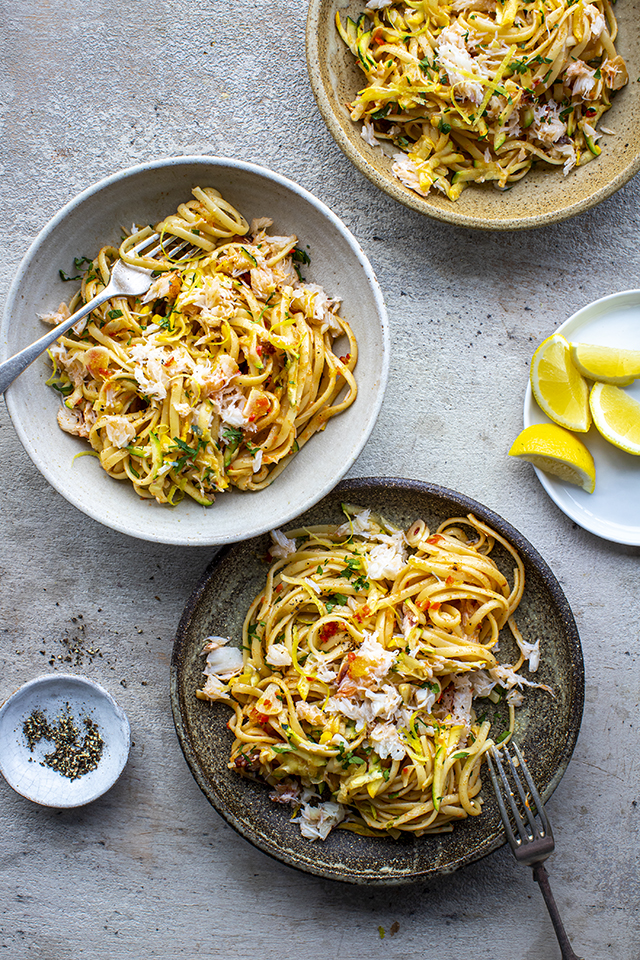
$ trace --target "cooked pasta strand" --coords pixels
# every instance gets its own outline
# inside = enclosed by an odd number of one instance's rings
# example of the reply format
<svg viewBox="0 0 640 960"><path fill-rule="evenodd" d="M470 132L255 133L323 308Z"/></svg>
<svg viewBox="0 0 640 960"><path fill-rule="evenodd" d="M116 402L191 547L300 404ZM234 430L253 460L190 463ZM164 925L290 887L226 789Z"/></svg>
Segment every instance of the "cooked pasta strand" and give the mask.
<svg viewBox="0 0 640 960"><path fill-rule="evenodd" d="M489 720L477 718L472 701L503 689L509 707L507 729L498 729L498 741L510 737L522 686L549 688L515 672L525 664L538 669L538 643L526 643L513 618L524 588L524 565L514 548L495 531L471 515L447 520L432 534L421 519L404 532L366 510L348 506L345 524L273 533L272 562L264 587L249 608L243 626L242 654L221 637L206 640L205 684L196 696L233 705L235 713L227 725L235 736L228 767L257 775L273 787L272 798L299 807L301 831L311 839L323 837L338 823L357 832L422 834L450 829L453 821L481 814L481 764L492 743ZM492 651L501 628L508 622L521 654L515 667L499 662ZM512 586L490 555L497 541L515 563Z"/></svg>
<svg viewBox="0 0 640 960"><path fill-rule="evenodd" d="M88 322L59 340L49 352L55 368L49 383L63 394L64 404L57 418L63 430L87 439L110 476L132 483L137 495L175 506L185 495L208 507L230 485L249 492L263 489L273 481L309 439L356 400L357 343L347 321L338 315L339 301L328 296L319 286L302 281L295 261L309 262L306 254L297 249L297 236L269 236L270 219L256 219L250 225L214 188L194 188L192 199L155 228L162 238L183 237L201 248L195 259L177 267L170 259L157 261L134 255L132 248L154 228L146 227L124 240L119 250L105 246L84 273L81 290L69 304L43 318L55 323L104 288L119 257L130 264L160 271L144 297L115 298L93 311ZM342 337L348 344L345 357L333 353L334 342Z"/></svg>
<svg viewBox="0 0 640 960"><path fill-rule="evenodd" d="M393 174L408 188L425 197L435 188L454 202L469 184L491 181L501 190L523 177L537 159L563 168L565 174L600 154L598 122L611 105L610 95L628 82L628 69L614 45L618 27L608 0L454 0L440 4L430 0L371 0L356 20L336 14L337 29L368 80L351 104L351 119L363 122L362 138L393 156Z"/></svg>

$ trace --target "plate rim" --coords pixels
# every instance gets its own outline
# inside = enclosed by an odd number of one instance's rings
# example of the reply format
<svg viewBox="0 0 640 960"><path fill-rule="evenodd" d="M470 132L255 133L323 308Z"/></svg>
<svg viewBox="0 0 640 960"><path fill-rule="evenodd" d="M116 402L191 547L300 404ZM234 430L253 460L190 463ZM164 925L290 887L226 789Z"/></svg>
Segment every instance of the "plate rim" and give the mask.
<svg viewBox="0 0 640 960"><path fill-rule="evenodd" d="M560 511L586 531L606 541L629 546L640 546L640 526L624 526L604 521L590 523L588 513L575 509L561 501L557 494L554 482L548 474L534 466L533 468L544 490ZM591 320L595 318L594 313L607 304L625 297L634 297L637 301L637 305L640 309L640 288L631 288L606 295L586 304L555 328L549 336L567 331L579 330ZM526 386L523 407L523 421L525 429L535 422L531 417L532 411L540 410L541 416L547 416L536 405L529 378ZM544 422L553 423L548 417ZM593 515L595 521L599 519Z"/></svg>
<svg viewBox="0 0 640 960"><path fill-rule="evenodd" d="M407 875L382 876L359 873L352 869L349 873L340 874L334 869L297 861L281 849L277 850L254 828L250 829L230 812L215 794L215 786L204 775L186 730L186 712L180 696L179 656L183 646L188 642L186 632L211 578L233 550L252 543L253 539L225 546L213 556L186 604L175 634L170 667L170 701L178 741L190 771L204 795L220 816L245 840L277 861L305 873L326 879L356 884L395 886L424 881L440 875L447 875L495 851L507 842L502 826L474 850L446 866ZM533 563L557 605L558 615L563 621L572 656L569 664L574 696L567 716L570 733L561 749L560 760L548 784L541 792L543 801L547 802L561 781L573 755L581 727L585 696L585 677L584 660L578 629L571 608L559 582L544 559L532 544L509 521L471 497L440 485L404 477L375 476L346 479L336 486L330 494L361 494L373 488L382 489L391 485L406 492L439 497L455 503L467 512L476 512L485 521L489 523Z"/></svg>

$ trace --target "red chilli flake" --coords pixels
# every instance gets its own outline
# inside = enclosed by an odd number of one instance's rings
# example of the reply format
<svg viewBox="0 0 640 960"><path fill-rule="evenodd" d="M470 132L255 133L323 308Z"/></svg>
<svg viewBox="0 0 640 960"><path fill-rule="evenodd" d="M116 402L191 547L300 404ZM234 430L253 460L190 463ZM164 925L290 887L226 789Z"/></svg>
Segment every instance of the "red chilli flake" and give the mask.
<svg viewBox="0 0 640 960"><path fill-rule="evenodd" d="M333 621L327 623L323 625L319 633L319 639L321 643L324 643L338 632L339 626L337 622Z"/></svg>
<svg viewBox="0 0 640 960"><path fill-rule="evenodd" d="M340 361L345 364L346 364L350 361L351 357L350 353L347 354L339 357Z"/></svg>
<svg viewBox="0 0 640 960"><path fill-rule="evenodd" d="M429 537L426 542L433 545L436 544L440 543L442 539L442 535L436 534Z"/></svg>
<svg viewBox="0 0 640 960"><path fill-rule="evenodd" d="M350 662L354 662L356 658L356 653L353 651L349 651L348 654L348 659Z"/></svg>
<svg viewBox="0 0 640 960"><path fill-rule="evenodd" d="M354 613L354 617L360 624L363 619L371 615L371 610L369 606L365 603L360 610Z"/></svg>
<svg viewBox="0 0 640 960"><path fill-rule="evenodd" d="M451 575L447 576L447 577L445 582L447 586L451 586L455 583L455 578Z"/></svg>

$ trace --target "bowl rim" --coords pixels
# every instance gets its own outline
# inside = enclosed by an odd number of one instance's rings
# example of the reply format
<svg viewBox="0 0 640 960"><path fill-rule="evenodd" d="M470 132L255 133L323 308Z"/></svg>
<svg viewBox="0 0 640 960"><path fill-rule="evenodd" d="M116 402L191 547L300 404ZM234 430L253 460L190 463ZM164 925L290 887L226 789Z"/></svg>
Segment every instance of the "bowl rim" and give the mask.
<svg viewBox="0 0 640 960"><path fill-rule="evenodd" d="M389 374L390 354L390 337L388 316L381 287L371 264L361 244L343 221L321 200L294 181L261 165L228 157L199 154L172 156L158 159L121 169L90 185L66 203L46 224L33 240L19 265L9 289L0 324L0 359L7 359L10 354L8 340L12 314L23 286L25 276L34 257L68 215L87 200L113 184L161 168L197 165L240 171L271 181L304 200L337 230L351 249L364 274L376 307L376 321L379 325L382 344L379 375L374 401L367 409L364 427L358 439L336 473L311 495L291 503L287 513L271 521L265 519L251 527L243 527L242 533L217 534L215 525L211 524L209 531L198 533L182 533L179 523L167 534L157 533L150 524L143 525L145 530L132 530L126 520L112 514L106 522L97 498L89 503L74 493L72 486L51 480L47 466L47 458L35 449L30 436L20 421L19 405L14 403L11 384L5 393L5 402L15 430L28 455L50 485L70 503L86 515L118 532L147 541L178 546L215 546L262 534L276 525L286 523L321 499L342 479L361 453L374 428L383 402Z"/></svg>
<svg viewBox="0 0 640 960"><path fill-rule="evenodd" d="M430 880L439 875L446 875L483 858L506 844L506 838L502 826L482 844L451 863L432 869L412 871L390 875L383 872L359 872L343 863L340 869L322 862L322 857L304 862L286 849L284 844L278 847L252 822L248 824L237 817L217 790L216 783L207 778L190 735L188 711L181 694L182 653L189 643L189 629L210 583L231 552L249 548L252 541L243 542L226 546L212 558L188 600L177 628L172 653L170 672L170 701L178 741L192 776L211 805L236 832L255 847L274 859L303 873L358 885L397 886ZM529 540L505 518L475 499L452 489L428 481L390 476L367 476L344 480L331 491L331 496L364 494L372 488L383 490L393 486L408 496L412 494L439 497L454 503L464 511L473 512L507 538L527 561L533 564L554 601L558 615L564 623L567 642L571 650L570 675L574 695L567 717L568 734L558 751L558 763L546 786L540 790L543 802L547 802L562 780L576 747L583 717L585 693L585 667L579 633L572 610L559 582L548 564Z"/></svg>
<svg viewBox="0 0 640 960"><path fill-rule="evenodd" d="M321 9L328 0L310 0L306 24L306 56L308 73L313 93L319 110L334 140L351 162L378 188L408 208L441 222L476 230L499 231L515 231L532 229L562 222L590 209L609 197L627 183L640 169L640 146L634 158L608 182L592 194L561 209L533 216L516 217L501 219L486 219L457 212L452 202L450 211L431 204L424 198L379 173L353 145L347 136L332 107L323 76L318 41L325 18L320 16Z"/></svg>
<svg viewBox="0 0 640 960"><path fill-rule="evenodd" d="M6 698L0 706L0 723L11 705L29 696L32 691L40 687L51 685L64 687L65 683L87 689L87 700L98 698L108 703L119 728L124 735L124 748L121 766L114 768L111 777L101 780L95 792L89 797L78 802L63 802L47 803L23 789L9 778L4 768L3 757L3 744L0 742L0 770L5 780L13 790L21 796L41 806L59 809L70 809L80 807L92 802L108 791L117 781L123 772L128 760L131 744L131 732L129 720L125 712L110 693L97 682L81 675L55 672L48 674L44 674L25 682Z"/></svg>

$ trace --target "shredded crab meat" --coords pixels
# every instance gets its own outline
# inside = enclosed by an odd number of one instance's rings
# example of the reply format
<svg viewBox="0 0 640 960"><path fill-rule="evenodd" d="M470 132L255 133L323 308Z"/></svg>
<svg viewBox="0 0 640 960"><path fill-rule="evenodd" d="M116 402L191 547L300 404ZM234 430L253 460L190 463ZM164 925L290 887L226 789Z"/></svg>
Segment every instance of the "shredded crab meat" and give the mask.
<svg viewBox="0 0 640 960"><path fill-rule="evenodd" d="M294 553L296 549L296 545L295 541L290 539L281 531L276 529L271 531L270 534L273 542L270 548L270 552L273 557L280 558L285 558Z"/></svg>
<svg viewBox="0 0 640 960"><path fill-rule="evenodd" d="M205 683L197 696L230 704L236 713L228 723L237 736L229 766L269 783L272 801L293 806L295 822L307 840L324 840L335 827L366 823L375 833L377 813L369 822L362 810L385 810L381 798L404 796L416 770L415 802L421 809L455 793L455 777L469 776L468 760L479 763L494 734L493 721L484 719L490 704L477 705L478 698L509 705L509 733L513 728L513 712L534 689L554 695L550 686L531 677L540 666L540 640L524 640L512 616L524 586L515 572L513 589L482 548L483 541L458 534L460 519L452 520L445 534L431 535L423 520L415 520L404 532L371 511L345 506L347 523L290 532L272 531L272 566L267 585L257 597L243 629L246 652L240 678L224 672L218 658L229 649L226 638L212 636L205 645ZM499 627L521 653L516 665L499 662L493 626L473 624L474 610L484 607L482 599L469 600L489 578L506 605ZM421 585L428 581L431 597L453 595L466 581L459 567L479 563L474 587L464 586L465 599L419 602ZM385 572L375 580L370 571L383 560ZM388 618L378 615L391 602L395 604ZM404 593L407 583L416 583L418 591ZM413 579L425 568L426 581ZM348 597L339 595L338 589L352 591ZM400 556L400 569L389 562ZM481 812L472 805L465 814ZM524 569L514 550L518 570Z"/></svg>
<svg viewBox="0 0 640 960"><path fill-rule="evenodd" d="M207 654L204 674L216 681L222 681L227 680L241 670L243 665L243 659L241 651L237 648L228 646L228 639L218 637L208 638L203 651Z"/></svg>
<svg viewBox="0 0 640 960"><path fill-rule="evenodd" d="M491 183L500 191L524 177L534 162L547 161L551 170L561 166L565 176L575 167L590 161L600 152L584 125L592 119L594 130L611 103L606 90L619 90L630 80L625 62L613 49L617 30L611 7L602 0L582 4L571 10L571 3L542 0L534 13L526 3L499 3L494 0L453 0L451 4L407 6L402 0L375 0L365 5L363 18L338 18L338 31L368 81L349 106L352 120L361 122L361 139L391 158L391 173L408 190L425 198L435 189L454 202L471 184ZM515 32L523 31L520 43Z"/></svg>
<svg viewBox="0 0 640 960"><path fill-rule="evenodd" d="M270 647L265 656L265 659L268 664L275 667L288 666L292 664L292 658L290 653L284 644L278 643L273 643Z"/></svg>
<svg viewBox="0 0 640 960"><path fill-rule="evenodd" d="M313 806L307 803L303 804L298 817L291 821L299 824L302 835L306 838L313 841L320 839L325 840L332 829L340 823L345 818L345 809L340 803L330 802L324 802Z"/></svg>
<svg viewBox="0 0 640 960"><path fill-rule="evenodd" d="M436 49L441 66L446 72L450 82L462 99L468 100L477 106L483 99L485 87L480 80L473 80L473 76L486 79L490 76L486 66L471 54L470 47L475 46L475 38L469 38L469 33L460 22L456 21L450 26L442 30L436 42Z"/></svg>
<svg viewBox="0 0 640 960"><path fill-rule="evenodd" d="M230 486L257 492L271 483L306 442L355 400L358 389L352 372L357 360L357 345L347 321L339 316L340 299L302 278L298 264L312 262L294 234L270 235L271 218L255 217L250 226L213 188L197 189L179 211L156 228L160 233L196 232L204 255L183 265L161 261L144 295L113 298L74 326L71 334L49 351L54 367L48 385L58 390L69 413L62 411L57 419L62 430L87 439L105 469L113 478L130 481L138 496L174 506L186 495L207 507ZM69 303L41 315L42 321L57 324L103 289L105 277L118 260L112 248L106 246L84 272L83 285ZM131 267L150 267L134 253L136 237L149 228L134 227L135 235L126 238L117 254ZM349 342L344 357L332 351L338 336Z"/></svg>

